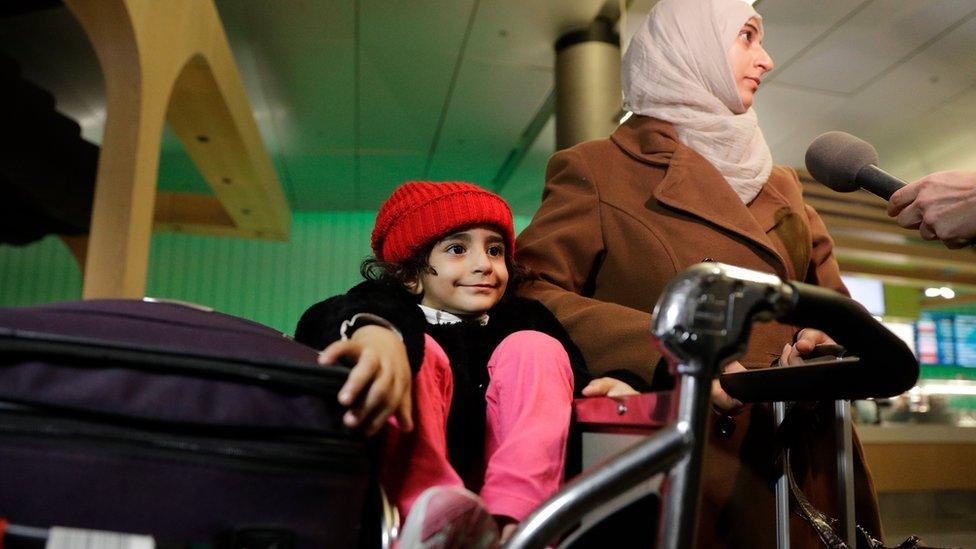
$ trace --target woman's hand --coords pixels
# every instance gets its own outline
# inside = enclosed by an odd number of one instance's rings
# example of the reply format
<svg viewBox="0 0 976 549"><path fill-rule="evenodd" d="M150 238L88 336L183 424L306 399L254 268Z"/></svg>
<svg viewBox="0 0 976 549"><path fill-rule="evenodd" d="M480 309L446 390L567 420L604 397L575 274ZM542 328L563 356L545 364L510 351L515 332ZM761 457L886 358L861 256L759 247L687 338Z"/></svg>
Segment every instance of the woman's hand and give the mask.
<svg viewBox="0 0 976 549"><path fill-rule="evenodd" d="M397 334L386 327L371 325L357 329L349 340L334 342L320 353L318 361L320 365L331 365L342 359L355 364L338 395L338 403L350 408L343 416L343 423L350 427L361 426L369 436L376 433L391 415L395 415L402 430L407 433L413 429L411 394L412 390L412 375L405 346Z"/></svg>
<svg viewBox="0 0 976 549"><path fill-rule="evenodd" d="M795 343L785 345L779 360L779 366L803 364L803 356L810 353L817 345L826 344L836 344L836 342L825 333L819 330L809 328L805 328L798 333Z"/></svg>
<svg viewBox="0 0 976 549"><path fill-rule="evenodd" d="M717 377L712 381L711 396L712 406L719 412L728 415L736 415L742 412L744 408L744 404L740 401L732 397L723 390ZM733 361L722 368L722 373L734 373L746 371L745 367L737 361Z"/></svg>
<svg viewBox="0 0 976 549"><path fill-rule="evenodd" d="M815 329L807 328L800 331L795 344L786 344L779 359L780 366L802 364L804 355L809 354L817 345L826 344L837 344L825 333ZM713 406L717 411L729 415L735 415L741 412L744 407L743 403L733 398L722 389L718 379L714 379L712 385L711 398ZM734 361L725 366L722 373L734 373L747 370L740 362Z"/></svg>
<svg viewBox="0 0 976 549"><path fill-rule="evenodd" d="M603 377L592 380L582 391L582 395L586 397L598 397L602 396L613 397L617 397L640 394L628 384L622 381L609 377Z"/></svg>

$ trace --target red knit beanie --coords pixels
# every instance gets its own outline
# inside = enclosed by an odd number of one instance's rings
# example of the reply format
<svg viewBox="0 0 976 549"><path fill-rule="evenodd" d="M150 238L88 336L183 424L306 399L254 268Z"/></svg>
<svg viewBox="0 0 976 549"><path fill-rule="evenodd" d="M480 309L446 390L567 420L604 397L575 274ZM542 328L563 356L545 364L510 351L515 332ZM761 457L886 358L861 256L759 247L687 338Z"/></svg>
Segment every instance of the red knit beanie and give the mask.
<svg viewBox="0 0 976 549"><path fill-rule="evenodd" d="M375 257L382 261L398 263L410 258L420 249L433 240L441 238L462 227L480 224L490 225L498 229L505 240L507 257L512 257L514 253L514 230L512 213L506 202L499 196L470 183L458 182L435 182L411 181L399 186L380 207L371 239L371 244Z"/></svg>

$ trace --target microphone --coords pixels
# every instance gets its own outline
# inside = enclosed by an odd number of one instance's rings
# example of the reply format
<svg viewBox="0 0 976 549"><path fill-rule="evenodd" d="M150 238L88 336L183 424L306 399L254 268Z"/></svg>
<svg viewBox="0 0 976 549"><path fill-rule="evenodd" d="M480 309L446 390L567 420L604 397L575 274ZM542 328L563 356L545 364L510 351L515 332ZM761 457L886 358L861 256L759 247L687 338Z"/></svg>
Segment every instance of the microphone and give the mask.
<svg viewBox="0 0 976 549"><path fill-rule="evenodd" d="M845 132L832 131L823 134L812 141L806 152L805 163L808 171L817 181L838 192L850 192L862 188L888 201L892 194L907 183L878 168L879 157L875 148L865 141Z"/></svg>

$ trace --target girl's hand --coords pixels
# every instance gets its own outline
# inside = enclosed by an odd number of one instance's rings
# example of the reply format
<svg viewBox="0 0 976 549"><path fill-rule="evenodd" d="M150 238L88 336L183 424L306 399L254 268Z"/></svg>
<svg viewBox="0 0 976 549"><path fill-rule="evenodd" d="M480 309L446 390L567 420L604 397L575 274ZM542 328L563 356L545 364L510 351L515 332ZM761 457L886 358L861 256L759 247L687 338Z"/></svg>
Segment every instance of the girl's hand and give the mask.
<svg viewBox="0 0 976 549"><path fill-rule="evenodd" d="M602 396L615 397L640 394L628 384L622 381L609 377L603 377L592 380L582 391L582 395L586 397L598 397Z"/></svg>
<svg viewBox="0 0 976 549"><path fill-rule="evenodd" d="M338 395L339 403L350 408L343 416L343 423L350 427L361 426L369 436L376 433L391 415L395 415L402 430L407 433L413 429L411 394L412 390L412 375L404 344L392 330L381 326L370 325L357 329L349 340L334 342L319 354L318 363L322 365L334 364L341 359L355 363Z"/></svg>

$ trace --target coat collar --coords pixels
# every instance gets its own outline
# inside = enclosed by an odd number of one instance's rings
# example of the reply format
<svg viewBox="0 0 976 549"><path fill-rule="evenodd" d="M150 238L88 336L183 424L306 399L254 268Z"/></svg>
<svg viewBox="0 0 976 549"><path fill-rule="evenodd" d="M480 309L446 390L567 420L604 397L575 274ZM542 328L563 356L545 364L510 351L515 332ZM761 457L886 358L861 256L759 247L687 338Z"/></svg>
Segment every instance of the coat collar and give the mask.
<svg viewBox="0 0 976 549"><path fill-rule="evenodd" d="M747 207L720 173L703 157L680 142L672 124L644 116L635 115L617 129L611 138L626 154L645 163L666 168L665 176L653 191L655 198L664 205L693 215L747 239L771 254L777 261L777 271L784 276L788 274L786 261L774 246L767 233L777 225L776 211L789 206L787 199L770 185L765 185L755 199Z"/></svg>

